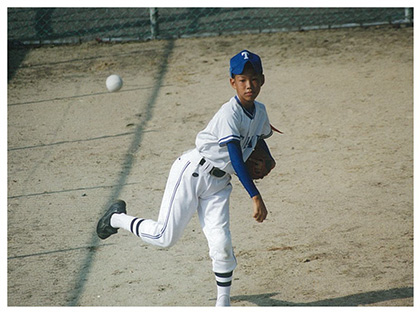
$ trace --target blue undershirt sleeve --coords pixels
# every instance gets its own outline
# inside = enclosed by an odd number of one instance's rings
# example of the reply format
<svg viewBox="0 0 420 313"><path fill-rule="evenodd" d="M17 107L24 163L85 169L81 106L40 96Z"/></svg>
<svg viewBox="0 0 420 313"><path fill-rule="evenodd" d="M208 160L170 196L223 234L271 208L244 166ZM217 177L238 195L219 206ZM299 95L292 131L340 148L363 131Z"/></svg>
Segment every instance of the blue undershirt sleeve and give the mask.
<svg viewBox="0 0 420 313"><path fill-rule="evenodd" d="M239 140L232 140L227 143L227 146L232 165L240 181L249 194L251 198L255 196L260 194L253 181L247 169L243 160L242 150L241 149Z"/></svg>

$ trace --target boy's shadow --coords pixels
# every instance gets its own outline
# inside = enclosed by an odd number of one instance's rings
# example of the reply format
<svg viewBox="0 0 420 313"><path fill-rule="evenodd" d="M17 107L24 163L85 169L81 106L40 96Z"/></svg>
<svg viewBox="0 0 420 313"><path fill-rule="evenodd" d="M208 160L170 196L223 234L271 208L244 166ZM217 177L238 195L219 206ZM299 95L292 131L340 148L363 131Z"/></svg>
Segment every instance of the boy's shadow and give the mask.
<svg viewBox="0 0 420 313"><path fill-rule="evenodd" d="M328 299L305 303L291 302L273 299L273 297L280 293L272 293L252 295L235 296L231 297L232 302L241 301L251 302L259 306L353 306L373 304L389 300L409 298L413 296L414 287L402 287L404 288L399 288L361 293L337 298Z"/></svg>

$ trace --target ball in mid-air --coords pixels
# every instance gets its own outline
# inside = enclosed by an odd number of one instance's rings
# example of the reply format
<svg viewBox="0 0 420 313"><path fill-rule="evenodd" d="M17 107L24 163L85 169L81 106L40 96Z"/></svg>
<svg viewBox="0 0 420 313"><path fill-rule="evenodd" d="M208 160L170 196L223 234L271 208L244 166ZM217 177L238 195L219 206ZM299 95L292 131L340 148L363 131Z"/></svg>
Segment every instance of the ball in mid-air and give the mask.
<svg viewBox="0 0 420 313"><path fill-rule="evenodd" d="M106 86L109 92L115 92L121 89L121 88L123 84L122 78L118 75L114 74L108 77L106 81Z"/></svg>

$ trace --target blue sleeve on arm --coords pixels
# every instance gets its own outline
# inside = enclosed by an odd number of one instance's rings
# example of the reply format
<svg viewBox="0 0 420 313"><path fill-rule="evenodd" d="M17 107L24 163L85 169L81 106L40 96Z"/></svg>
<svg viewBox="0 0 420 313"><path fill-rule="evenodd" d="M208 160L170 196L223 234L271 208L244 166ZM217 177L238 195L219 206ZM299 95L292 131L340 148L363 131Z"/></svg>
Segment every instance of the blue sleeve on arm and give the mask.
<svg viewBox="0 0 420 313"><path fill-rule="evenodd" d="M259 194L259 192L250 176L243 160L242 151L240 147L240 142L236 140L233 140L229 142L228 141L227 146L232 165L238 177L242 184L249 194L251 198Z"/></svg>

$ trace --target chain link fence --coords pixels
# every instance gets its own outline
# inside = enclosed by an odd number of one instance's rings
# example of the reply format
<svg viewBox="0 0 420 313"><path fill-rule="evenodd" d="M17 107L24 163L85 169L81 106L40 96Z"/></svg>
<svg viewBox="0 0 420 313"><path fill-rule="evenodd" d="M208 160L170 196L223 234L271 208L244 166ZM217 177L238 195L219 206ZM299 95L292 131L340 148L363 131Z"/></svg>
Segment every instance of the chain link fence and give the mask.
<svg viewBox="0 0 420 313"><path fill-rule="evenodd" d="M413 24L413 8L407 8L8 8L8 43L14 45L81 43L94 40L115 42L202 36L212 36L224 34L253 33L305 30L380 25L387 24Z"/></svg>

